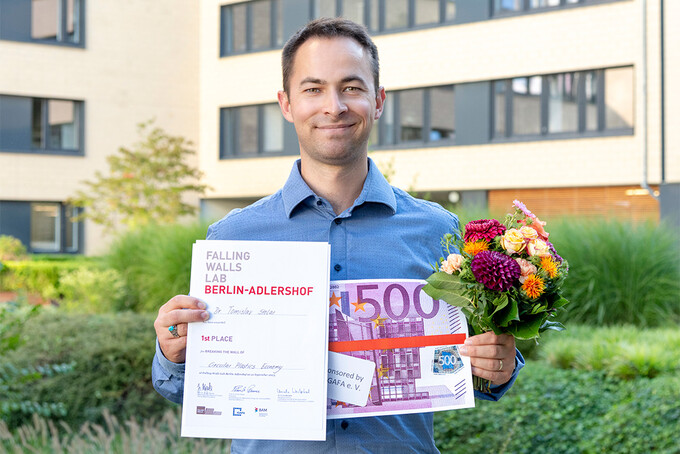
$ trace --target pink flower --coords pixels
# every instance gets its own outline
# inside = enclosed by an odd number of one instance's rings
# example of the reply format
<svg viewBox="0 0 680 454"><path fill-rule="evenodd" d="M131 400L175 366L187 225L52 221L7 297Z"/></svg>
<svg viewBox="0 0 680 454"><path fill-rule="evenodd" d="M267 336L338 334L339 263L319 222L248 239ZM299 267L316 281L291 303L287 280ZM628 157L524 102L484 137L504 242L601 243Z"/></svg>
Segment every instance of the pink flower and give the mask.
<svg viewBox="0 0 680 454"><path fill-rule="evenodd" d="M524 259L520 258L515 259L520 266L521 271L521 275L519 278L520 283L523 283L530 274L537 274L537 267L530 262Z"/></svg>
<svg viewBox="0 0 680 454"><path fill-rule="evenodd" d="M496 236L502 235L505 231L506 227L498 221L494 219L482 219L469 222L465 227L464 241L466 242L482 239L490 243L491 243Z"/></svg>
<svg viewBox="0 0 680 454"><path fill-rule="evenodd" d="M458 254L450 254L444 262L443 261L440 267L440 271L444 272L448 274L452 274L460 270L464 259L462 255Z"/></svg>
<svg viewBox="0 0 680 454"><path fill-rule="evenodd" d="M529 211L525 204L520 201L516 199L514 200L513 201L513 205L518 209L522 211L525 215L526 216L533 219L536 216L530 211Z"/></svg>

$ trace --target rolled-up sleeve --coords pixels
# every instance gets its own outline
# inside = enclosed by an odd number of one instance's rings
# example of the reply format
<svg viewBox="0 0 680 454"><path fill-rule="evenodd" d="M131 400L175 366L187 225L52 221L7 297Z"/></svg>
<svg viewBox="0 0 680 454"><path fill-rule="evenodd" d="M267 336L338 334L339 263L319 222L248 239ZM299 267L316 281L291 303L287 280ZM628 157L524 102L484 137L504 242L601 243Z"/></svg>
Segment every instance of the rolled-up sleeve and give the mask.
<svg viewBox="0 0 680 454"><path fill-rule="evenodd" d="M185 363L174 363L168 360L164 355L157 340L156 341L156 350L152 365L152 382L154 387L159 394L171 401L177 403L182 403L184 382L185 367Z"/></svg>

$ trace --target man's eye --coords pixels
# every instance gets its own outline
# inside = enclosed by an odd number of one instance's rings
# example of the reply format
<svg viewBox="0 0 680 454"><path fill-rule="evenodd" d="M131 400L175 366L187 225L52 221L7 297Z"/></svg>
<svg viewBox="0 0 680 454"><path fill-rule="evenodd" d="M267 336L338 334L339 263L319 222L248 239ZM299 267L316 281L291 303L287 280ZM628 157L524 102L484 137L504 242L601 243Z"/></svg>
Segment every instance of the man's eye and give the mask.
<svg viewBox="0 0 680 454"><path fill-rule="evenodd" d="M305 90L305 92L310 93L319 93L320 91L320 89L318 88L309 88Z"/></svg>
<svg viewBox="0 0 680 454"><path fill-rule="evenodd" d="M358 91L362 90L358 87L350 86L351 87L347 87L343 90L348 91Z"/></svg>

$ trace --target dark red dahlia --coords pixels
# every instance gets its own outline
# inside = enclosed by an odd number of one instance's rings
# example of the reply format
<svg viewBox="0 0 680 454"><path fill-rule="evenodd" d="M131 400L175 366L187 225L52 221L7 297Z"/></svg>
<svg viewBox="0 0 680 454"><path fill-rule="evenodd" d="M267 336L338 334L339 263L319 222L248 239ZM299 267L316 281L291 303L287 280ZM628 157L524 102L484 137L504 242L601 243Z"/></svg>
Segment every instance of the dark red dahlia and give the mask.
<svg viewBox="0 0 680 454"><path fill-rule="evenodd" d="M498 221L494 219L483 219L469 222L465 227L464 241L467 242L482 239L490 243L497 236L501 235L506 231L506 227Z"/></svg>
<svg viewBox="0 0 680 454"><path fill-rule="evenodd" d="M496 251L484 251L477 253L471 262L471 269L473 274L477 281L483 284L486 288L496 291L505 291L511 288L521 275L521 269L519 265L515 260L504 254Z"/></svg>

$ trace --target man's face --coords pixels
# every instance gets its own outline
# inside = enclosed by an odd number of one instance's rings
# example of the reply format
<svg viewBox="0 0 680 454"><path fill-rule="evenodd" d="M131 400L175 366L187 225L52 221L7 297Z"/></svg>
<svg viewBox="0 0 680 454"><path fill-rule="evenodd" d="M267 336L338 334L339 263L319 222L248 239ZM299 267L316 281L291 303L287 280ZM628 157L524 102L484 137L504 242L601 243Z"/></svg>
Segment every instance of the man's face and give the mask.
<svg viewBox="0 0 680 454"><path fill-rule="evenodd" d="M289 83L289 93L279 92L279 101L284 117L295 125L303 161L309 160L330 165L345 165L366 157L368 138L374 122L381 116L385 95L383 88L376 95L369 55L360 44L349 38L311 38L298 48Z"/></svg>

